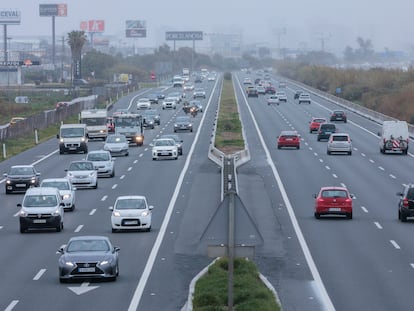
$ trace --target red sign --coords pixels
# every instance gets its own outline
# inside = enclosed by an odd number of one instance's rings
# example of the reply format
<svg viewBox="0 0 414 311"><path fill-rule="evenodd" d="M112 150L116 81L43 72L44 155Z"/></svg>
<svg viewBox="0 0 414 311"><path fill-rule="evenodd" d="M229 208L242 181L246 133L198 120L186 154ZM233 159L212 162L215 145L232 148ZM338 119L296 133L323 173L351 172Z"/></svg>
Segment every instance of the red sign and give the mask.
<svg viewBox="0 0 414 311"><path fill-rule="evenodd" d="M151 72L151 80L155 80L156 76L154 72Z"/></svg>
<svg viewBox="0 0 414 311"><path fill-rule="evenodd" d="M88 29L88 22L86 21L82 21L80 24L80 30L85 31L85 33Z"/></svg>
<svg viewBox="0 0 414 311"><path fill-rule="evenodd" d="M80 30L87 32L100 33L104 32L105 28L105 21L103 20L91 20L87 21L82 21L80 24Z"/></svg>

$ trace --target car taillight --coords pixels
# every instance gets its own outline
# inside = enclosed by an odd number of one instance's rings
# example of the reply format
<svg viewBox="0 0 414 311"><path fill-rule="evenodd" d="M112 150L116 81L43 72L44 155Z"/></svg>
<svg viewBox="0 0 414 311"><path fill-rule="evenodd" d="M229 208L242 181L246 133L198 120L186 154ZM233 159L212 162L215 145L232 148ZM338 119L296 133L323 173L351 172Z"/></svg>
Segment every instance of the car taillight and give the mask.
<svg viewBox="0 0 414 311"><path fill-rule="evenodd" d="M409 207L409 202L407 198L404 198L402 203L403 207Z"/></svg>
<svg viewBox="0 0 414 311"><path fill-rule="evenodd" d="M352 199L348 198L345 200L345 203L352 203Z"/></svg>

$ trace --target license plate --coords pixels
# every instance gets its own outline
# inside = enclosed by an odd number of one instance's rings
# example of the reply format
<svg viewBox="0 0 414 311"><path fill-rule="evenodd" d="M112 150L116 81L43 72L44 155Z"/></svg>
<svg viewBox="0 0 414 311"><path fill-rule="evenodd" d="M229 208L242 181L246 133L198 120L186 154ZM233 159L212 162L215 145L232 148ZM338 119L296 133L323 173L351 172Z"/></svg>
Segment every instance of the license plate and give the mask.
<svg viewBox="0 0 414 311"><path fill-rule="evenodd" d="M334 212L340 212L341 210L341 208L329 208L329 211Z"/></svg>
<svg viewBox="0 0 414 311"><path fill-rule="evenodd" d="M78 268L78 271L81 272L95 272L95 267L90 267L86 268Z"/></svg>
<svg viewBox="0 0 414 311"><path fill-rule="evenodd" d="M287 138L286 141L292 141L294 139L290 138Z"/></svg>
<svg viewBox="0 0 414 311"><path fill-rule="evenodd" d="M16 184L16 187L26 187L26 184Z"/></svg>
<svg viewBox="0 0 414 311"><path fill-rule="evenodd" d="M124 224L127 225L137 225L138 223L138 221L134 220L130 221L124 221Z"/></svg>
<svg viewBox="0 0 414 311"><path fill-rule="evenodd" d="M34 218L33 223L46 223L46 219L35 219Z"/></svg>
<svg viewBox="0 0 414 311"><path fill-rule="evenodd" d="M161 155L169 155L171 153L167 152L162 152Z"/></svg>

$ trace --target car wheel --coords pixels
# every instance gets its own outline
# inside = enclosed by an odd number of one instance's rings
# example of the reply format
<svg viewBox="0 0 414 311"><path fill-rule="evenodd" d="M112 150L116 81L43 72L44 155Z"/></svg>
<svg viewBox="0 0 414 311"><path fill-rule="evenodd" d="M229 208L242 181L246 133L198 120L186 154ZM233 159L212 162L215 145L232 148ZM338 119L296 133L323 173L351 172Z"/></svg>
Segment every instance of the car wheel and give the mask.
<svg viewBox="0 0 414 311"><path fill-rule="evenodd" d="M322 140L318 137L317 140L318 141Z"/></svg>
<svg viewBox="0 0 414 311"><path fill-rule="evenodd" d="M75 204L71 204L73 205L71 206L70 211L74 211L75 209Z"/></svg>
<svg viewBox="0 0 414 311"><path fill-rule="evenodd" d="M174 159L174 160L178 160L178 156L177 155Z"/></svg>
<svg viewBox="0 0 414 311"><path fill-rule="evenodd" d="M114 177L115 175L115 170L114 168L110 176L110 177Z"/></svg>
<svg viewBox="0 0 414 311"><path fill-rule="evenodd" d="M62 278L59 278L59 282L62 283L67 283L67 280Z"/></svg>
<svg viewBox="0 0 414 311"><path fill-rule="evenodd" d="M5 189L5 194L10 194L12 192L9 190Z"/></svg>
<svg viewBox="0 0 414 311"><path fill-rule="evenodd" d="M353 217L353 213L351 212L349 213L347 213L347 219L351 220Z"/></svg>
<svg viewBox="0 0 414 311"><path fill-rule="evenodd" d="M349 150L348 155L352 155L352 151L350 151Z"/></svg>
<svg viewBox="0 0 414 311"><path fill-rule="evenodd" d="M151 230L151 226L145 230L148 232L152 231Z"/></svg>
<svg viewBox="0 0 414 311"><path fill-rule="evenodd" d="M93 189L97 189L98 187L98 183L97 181L94 187L93 185Z"/></svg>
<svg viewBox="0 0 414 311"><path fill-rule="evenodd" d="M20 233L25 233L26 232L26 228L22 226L20 226Z"/></svg>
<svg viewBox="0 0 414 311"><path fill-rule="evenodd" d="M327 154L330 155L332 153L328 150L327 149Z"/></svg>
<svg viewBox="0 0 414 311"><path fill-rule="evenodd" d="M401 212L402 211L398 210L398 219L401 220Z"/></svg>
<svg viewBox="0 0 414 311"><path fill-rule="evenodd" d="M281 149L281 146L279 145L278 144L277 149Z"/></svg>
<svg viewBox="0 0 414 311"><path fill-rule="evenodd" d="M56 232L61 232L62 228L62 223L59 223L57 227L56 228Z"/></svg>
<svg viewBox="0 0 414 311"><path fill-rule="evenodd" d="M320 214L316 212L315 211L314 216L316 219L320 219Z"/></svg>
<svg viewBox="0 0 414 311"><path fill-rule="evenodd" d="M117 265L116 268L116 274L114 275L119 276L119 265Z"/></svg>
<svg viewBox="0 0 414 311"><path fill-rule="evenodd" d="M125 156L129 156L129 152L128 151L125 155Z"/></svg>
<svg viewBox="0 0 414 311"><path fill-rule="evenodd" d="M298 144L297 149L300 149L300 146Z"/></svg>
<svg viewBox="0 0 414 311"><path fill-rule="evenodd" d="M59 150L59 154L64 154L64 151L63 150Z"/></svg>
<svg viewBox="0 0 414 311"><path fill-rule="evenodd" d="M152 160L155 161L157 159L153 157Z"/></svg>
<svg viewBox="0 0 414 311"><path fill-rule="evenodd" d="M401 218L399 219L403 222L407 222L407 216L403 213L401 213Z"/></svg>
<svg viewBox="0 0 414 311"><path fill-rule="evenodd" d="M116 233L117 231L117 229L113 228L112 229L112 233Z"/></svg>

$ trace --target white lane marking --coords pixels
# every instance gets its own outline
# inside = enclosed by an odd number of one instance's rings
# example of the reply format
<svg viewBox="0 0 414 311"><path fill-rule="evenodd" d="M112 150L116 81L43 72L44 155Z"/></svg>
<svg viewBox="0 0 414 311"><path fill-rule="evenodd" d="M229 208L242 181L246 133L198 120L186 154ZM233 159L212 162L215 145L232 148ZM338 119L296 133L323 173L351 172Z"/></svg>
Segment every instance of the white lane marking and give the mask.
<svg viewBox="0 0 414 311"><path fill-rule="evenodd" d="M101 198L101 201L105 201L108 197L109 196L105 195Z"/></svg>
<svg viewBox="0 0 414 311"><path fill-rule="evenodd" d="M393 240L390 240L390 243L397 249L401 249L399 245Z"/></svg>
<svg viewBox="0 0 414 311"><path fill-rule="evenodd" d="M121 180L125 178L125 175L123 175L121 176L120 177Z"/></svg>
<svg viewBox="0 0 414 311"><path fill-rule="evenodd" d="M374 160L370 159L369 162L374 163L375 163Z"/></svg>
<svg viewBox="0 0 414 311"><path fill-rule="evenodd" d="M319 160L322 164L324 162L323 159L319 159Z"/></svg>
<svg viewBox="0 0 414 311"><path fill-rule="evenodd" d="M365 153L361 153L361 156L364 157L366 156Z"/></svg>
<svg viewBox="0 0 414 311"><path fill-rule="evenodd" d="M368 213L368 210L363 206L361 206L361 209L366 213Z"/></svg>
<svg viewBox="0 0 414 311"><path fill-rule="evenodd" d="M135 165L138 161L139 160L134 160L133 162Z"/></svg>
<svg viewBox="0 0 414 311"><path fill-rule="evenodd" d="M116 189L118 185L116 184L115 183L112 187L112 189Z"/></svg>
<svg viewBox="0 0 414 311"><path fill-rule="evenodd" d="M337 178L339 177L335 174L333 174L331 175L335 178Z"/></svg>
<svg viewBox="0 0 414 311"><path fill-rule="evenodd" d="M130 167L126 170L129 171L133 170L132 169L132 167Z"/></svg>
<svg viewBox="0 0 414 311"><path fill-rule="evenodd" d="M46 269L40 269L40 270L33 279L34 281L35 279L35 281L40 279L42 275L46 272Z"/></svg>
<svg viewBox="0 0 414 311"><path fill-rule="evenodd" d="M79 225L75 230L74 232L76 233L80 232L84 225Z"/></svg>
<svg viewBox="0 0 414 311"><path fill-rule="evenodd" d="M315 151L314 154L315 156L319 156L318 155Z"/></svg>
<svg viewBox="0 0 414 311"><path fill-rule="evenodd" d="M397 177L392 174L388 175L393 179L397 179L395 178Z"/></svg>
<svg viewBox="0 0 414 311"><path fill-rule="evenodd" d="M148 151L148 147L147 146L144 150L144 151Z"/></svg>
<svg viewBox="0 0 414 311"><path fill-rule="evenodd" d="M384 171L384 168L380 166L378 168L383 171Z"/></svg>
<svg viewBox="0 0 414 311"><path fill-rule="evenodd" d="M383 228L378 222L374 222L375 226L379 229L383 229Z"/></svg>
<svg viewBox="0 0 414 311"><path fill-rule="evenodd" d="M0 226L0 229L3 229L3 226Z"/></svg>
<svg viewBox="0 0 414 311"><path fill-rule="evenodd" d="M18 212L13 215L15 217L19 216L19 213L21 212Z"/></svg>
<svg viewBox="0 0 414 311"><path fill-rule="evenodd" d="M13 310L15 306L16 306L19 301L20 300L13 300L6 308L4 311L9 311Z"/></svg>
<svg viewBox="0 0 414 311"><path fill-rule="evenodd" d="M89 214L90 216L94 215L97 209L95 208L94 210L93 208Z"/></svg>
<svg viewBox="0 0 414 311"><path fill-rule="evenodd" d="M414 263L411 263L410 265L413 269L414 267Z"/></svg>
<svg viewBox="0 0 414 311"><path fill-rule="evenodd" d="M143 153L142 153L138 156L141 157L143 156Z"/></svg>
<svg viewBox="0 0 414 311"><path fill-rule="evenodd" d="M329 170L330 170L330 167L329 166L325 166L326 169Z"/></svg>
<svg viewBox="0 0 414 311"><path fill-rule="evenodd" d="M346 185L344 183L340 183L341 186L345 188L346 188Z"/></svg>

